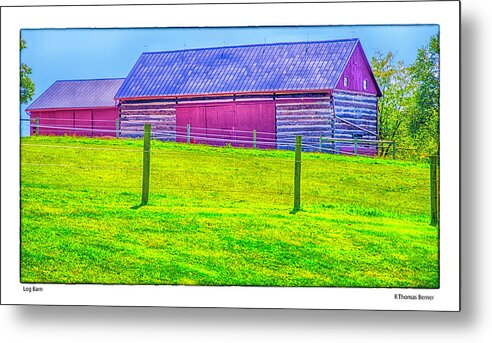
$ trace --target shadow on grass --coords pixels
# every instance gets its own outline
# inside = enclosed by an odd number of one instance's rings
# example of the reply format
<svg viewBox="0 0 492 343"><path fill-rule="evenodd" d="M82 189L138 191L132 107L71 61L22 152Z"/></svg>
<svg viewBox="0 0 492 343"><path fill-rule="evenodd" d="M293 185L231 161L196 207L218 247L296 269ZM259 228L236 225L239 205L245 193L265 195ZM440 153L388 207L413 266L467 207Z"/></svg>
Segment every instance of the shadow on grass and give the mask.
<svg viewBox="0 0 492 343"><path fill-rule="evenodd" d="M136 210L143 206L145 206L148 204L146 203L141 203L138 205L132 206L130 209Z"/></svg>

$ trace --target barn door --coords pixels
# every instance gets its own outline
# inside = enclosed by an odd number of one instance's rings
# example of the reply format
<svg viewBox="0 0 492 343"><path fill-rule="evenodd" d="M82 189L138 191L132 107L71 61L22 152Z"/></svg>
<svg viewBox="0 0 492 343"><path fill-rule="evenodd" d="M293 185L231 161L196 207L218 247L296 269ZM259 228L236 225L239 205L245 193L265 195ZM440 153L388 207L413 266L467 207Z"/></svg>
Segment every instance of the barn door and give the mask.
<svg viewBox="0 0 492 343"><path fill-rule="evenodd" d="M276 137L275 110L275 105L273 101L262 101L264 102L244 103L203 105L183 106L178 106L176 110L176 124L177 142L187 142L187 124L191 125L191 143L198 143L219 146L230 144L237 147L253 147L253 131L256 129L257 147L262 148L275 148Z"/></svg>
<svg viewBox="0 0 492 343"><path fill-rule="evenodd" d="M205 109L202 107L197 107L192 106L188 107L176 107L176 142L187 142L187 125L190 124L190 142L197 144L207 144L207 125Z"/></svg>
<svg viewBox="0 0 492 343"><path fill-rule="evenodd" d="M81 136L91 136L92 134L92 111L90 110L75 110L74 113L74 126L77 130L74 130L73 134Z"/></svg>
<svg viewBox="0 0 492 343"><path fill-rule="evenodd" d="M118 117L118 111L112 108L110 109L105 109L100 108L100 109L92 109L93 123L93 136L99 136L116 137L116 120Z"/></svg>
<svg viewBox="0 0 492 343"><path fill-rule="evenodd" d="M275 148L276 137L275 132L276 128L275 121L275 104L272 100L267 102L249 103L237 104L236 106L234 126L240 141L245 141L238 146L252 147L254 143L248 143L253 141L253 131L256 131L257 147L262 149Z"/></svg>
<svg viewBox="0 0 492 343"><path fill-rule="evenodd" d="M233 105L217 105L215 106L207 106L206 109L207 133L207 140L208 144L218 146L223 146L228 144L235 145L234 120L234 109Z"/></svg>
<svg viewBox="0 0 492 343"><path fill-rule="evenodd" d="M39 117L39 122L40 126L39 133L43 135L62 135L66 134L69 135L73 134L72 128L74 123L73 120L73 111L63 110L55 110L53 111L46 111L40 112Z"/></svg>

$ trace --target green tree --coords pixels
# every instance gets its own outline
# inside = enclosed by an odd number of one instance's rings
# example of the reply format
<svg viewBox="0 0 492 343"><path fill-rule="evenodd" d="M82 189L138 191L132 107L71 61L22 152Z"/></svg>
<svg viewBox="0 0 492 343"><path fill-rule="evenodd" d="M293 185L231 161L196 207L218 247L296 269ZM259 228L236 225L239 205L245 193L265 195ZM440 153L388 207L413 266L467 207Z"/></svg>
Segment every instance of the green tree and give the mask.
<svg viewBox="0 0 492 343"><path fill-rule="evenodd" d="M32 69L25 64L21 62L20 69L20 104L26 104L31 101L35 91L35 86L29 75L33 74L32 73ZM20 39L20 52L26 48L26 43L24 39Z"/></svg>
<svg viewBox="0 0 492 343"><path fill-rule="evenodd" d="M378 51L371 59L371 66L383 95L378 104L379 111L378 120L378 131L380 140L387 140L396 141L398 146L408 145L408 134L406 130L409 113L412 107L412 98L413 80L410 76L409 71L402 61L395 61L395 53L389 52L385 55ZM389 153L390 147L386 146L379 154L385 156Z"/></svg>
<svg viewBox="0 0 492 343"><path fill-rule="evenodd" d="M440 55L439 36L438 34L431 37L428 43L425 47L418 49L416 60L414 64L409 67L414 84L415 82L414 99L414 106L411 112L408 129L414 141L416 148L424 155L435 154L439 152L439 126L440 96Z"/></svg>

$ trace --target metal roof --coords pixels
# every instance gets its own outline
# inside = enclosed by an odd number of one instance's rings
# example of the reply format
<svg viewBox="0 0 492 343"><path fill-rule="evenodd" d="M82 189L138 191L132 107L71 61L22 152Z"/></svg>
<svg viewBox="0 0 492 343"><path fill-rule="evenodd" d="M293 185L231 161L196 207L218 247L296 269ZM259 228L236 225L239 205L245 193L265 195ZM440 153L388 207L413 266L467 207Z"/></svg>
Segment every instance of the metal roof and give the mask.
<svg viewBox="0 0 492 343"><path fill-rule="evenodd" d="M250 92L334 89L342 73L359 41L359 38L341 40L251 45L222 47L148 53L142 53L123 84L114 97L118 99L124 98L232 93Z"/></svg>
<svg viewBox="0 0 492 343"><path fill-rule="evenodd" d="M115 105L114 100L115 94L122 84L125 78L114 78L112 79L99 79L77 80L58 80L26 108L26 111L41 109L75 108L110 107Z"/></svg>

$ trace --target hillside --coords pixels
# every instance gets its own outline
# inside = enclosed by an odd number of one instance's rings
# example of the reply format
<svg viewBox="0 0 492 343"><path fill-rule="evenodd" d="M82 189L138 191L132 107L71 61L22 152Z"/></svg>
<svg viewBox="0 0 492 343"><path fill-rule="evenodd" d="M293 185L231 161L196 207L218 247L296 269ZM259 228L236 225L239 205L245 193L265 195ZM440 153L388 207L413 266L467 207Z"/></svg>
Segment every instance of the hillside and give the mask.
<svg viewBox="0 0 492 343"><path fill-rule="evenodd" d="M160 284L286 286L383 287L439 288L438 229L429 225L429 173L427 164L313 153L302 153L301 211L292 215L294 153L289 151L273 151L152 142L149 204L139 208L141 193L142 142L138 140L97 139L62 137L27 137L21 139L21 281L41 283Z"/></svg>

